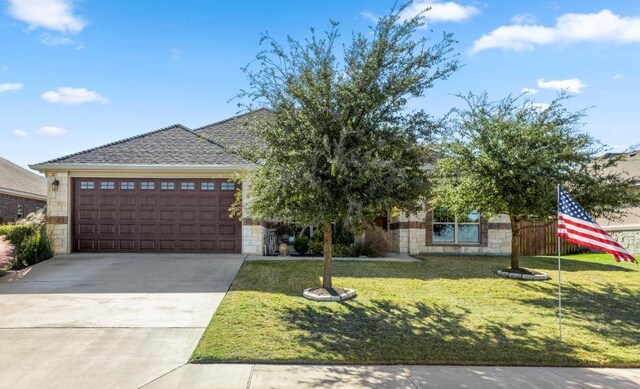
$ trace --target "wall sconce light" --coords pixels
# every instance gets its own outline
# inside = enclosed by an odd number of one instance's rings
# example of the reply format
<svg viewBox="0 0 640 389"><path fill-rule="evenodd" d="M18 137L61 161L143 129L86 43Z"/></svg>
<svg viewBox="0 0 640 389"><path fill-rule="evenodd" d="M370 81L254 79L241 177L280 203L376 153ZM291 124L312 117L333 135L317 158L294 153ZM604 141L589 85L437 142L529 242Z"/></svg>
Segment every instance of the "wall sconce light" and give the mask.
<svg viewBox="0 0 640 389"><path fill-rule="evenodd" d="M56 179L54 179L51 183L52 189L53 191L57 191L59 186L59 181Z"/></svg>

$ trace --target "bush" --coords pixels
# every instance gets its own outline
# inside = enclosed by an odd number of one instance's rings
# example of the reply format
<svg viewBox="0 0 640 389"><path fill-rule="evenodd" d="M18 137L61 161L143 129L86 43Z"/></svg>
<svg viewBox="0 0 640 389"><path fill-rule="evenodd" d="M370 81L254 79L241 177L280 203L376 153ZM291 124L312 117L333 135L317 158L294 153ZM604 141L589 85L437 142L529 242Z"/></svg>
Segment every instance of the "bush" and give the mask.
<svg viewBox="0 0 640 389"><path fill-rule="evenodd" d="M352 251L350 247L346 245L342 244L335 244L333 247L333 257L351 257L352 255Z"/></svg>
<svg viewBox="0 0 640 389"><path fill-rule="evenodd" d="M22 243L22 246L19 251L20 255L16 258L23 262L26 266L30 266L50 258L54 255L54 250L53 243L50 238L45 227L40 227L35 233L30 236Z"/></svg>
<svg viewBox="0 0 640 389"><path fill-rule="evenodd" d="M40 226L36 223L24 223L26 224L6 225L0 226L0 236L6 236L6 238L14 247L14 255L13 268L20 268L32 265L52 257L54 253L54 246L44 226Z"/></svg>
<svg viewBox="0 0 640 389"><path fill-rule="evenodd" d="M33 212L29 214L24 218L16 221L15 225L23 225L30 226L35 228L39 228L45 225L46 214L44 210L40 209L39 211Z"/></svg>
<svg viewBox="0 0 640 389"><path fill-rule="evenodd" d="M321 232L320 231L316 231L311 238L310 242L309 243L309 247L311 251L314 255L319 255L323 253L324 249L323 236Z"/></svg>
<svg viewBox="0 0 640 389"><path fill-rule="evenodd" d="M365 256L371 258L382 256L376 249L372 241L362 241L354 244L352 251L352 255L355 257Z"/></svg>
<svg viewBox="0 0 640 389"><path fill-rule="evenodd" d="M364 242L371 246L376 257L385 256L390 251L390 247L389 234L381 228L377 226L369 226L365 231L364 238ZM362 255L370 256L366 254L362 254Z"/></svg>
<svg viewBox="0 0 640 389"><path fill-rule="evenodd" d="M303 235L303 236L296 237L295 242L294 240L293 246L296 252L300 254L306 254L309 250L310 245L310 241L309 238Z"/></svg>

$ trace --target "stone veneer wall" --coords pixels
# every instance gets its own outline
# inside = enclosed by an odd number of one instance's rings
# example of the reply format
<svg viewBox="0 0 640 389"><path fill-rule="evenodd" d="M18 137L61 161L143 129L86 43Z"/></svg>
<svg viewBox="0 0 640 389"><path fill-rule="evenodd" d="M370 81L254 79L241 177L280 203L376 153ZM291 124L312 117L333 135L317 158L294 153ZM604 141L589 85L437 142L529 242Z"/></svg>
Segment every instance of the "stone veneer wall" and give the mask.
<svg viewBox="0 0 640 389"><path fill-rule="evenodd" d="M475 254L498 255L510 255L511 249L511 233L509 219L503 215L491 218L481 226L481 234L486 234L483 244L477 245L453 244L427 244L427 236L432 227L429 216L426 212L420 212L409 216L401 215L393 219L391 223L392 248L394 252L413 254L427 253L440 254Z"/></svg>
<svg viewBox="0 0 640 389"><path fill-rule="evenodd" d="M631 226L627 227L619 226L615 228L604 228L613 238L630 252L634 254L640 254L640 226Z"/></svg>
<svg viewBox="0 0 640 389"><path fill-rule="evenodd" d="M52 231L56 254L70 253L70 233L69 229L70 207L70 198L71 194L70 185L70 179L68 173L64 172L58 172L46 175L49 177L55 177L59 182L58 191L48 190L47 201L47 224Z"/></svg>
<svg viewBox="0 0 640 389"><path fill-rule="evenodd" d="M265 238L266 230L264 224L252 219L246 212L245 205L249 203L249 200L247 195L249 187L249 183L244 182L242 187L243 191L242 196L243 196L242 235L242 254L263 255L264 253Z"/></svg>

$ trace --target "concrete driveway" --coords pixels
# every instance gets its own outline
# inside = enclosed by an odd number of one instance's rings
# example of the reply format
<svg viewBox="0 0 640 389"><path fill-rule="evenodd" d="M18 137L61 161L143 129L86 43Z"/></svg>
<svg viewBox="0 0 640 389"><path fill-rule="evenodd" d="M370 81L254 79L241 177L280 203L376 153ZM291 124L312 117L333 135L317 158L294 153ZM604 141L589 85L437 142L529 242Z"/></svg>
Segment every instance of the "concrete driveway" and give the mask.
<svg viewBox="0 0 640 389"><path fill-rule="evenodd" d="M75 254L56 257L17 274L0 278L0 364L2 368L0 387L16 388L27 387L110 387L140 387L185 364L243 262L243 255L202 254Z"/></svg>

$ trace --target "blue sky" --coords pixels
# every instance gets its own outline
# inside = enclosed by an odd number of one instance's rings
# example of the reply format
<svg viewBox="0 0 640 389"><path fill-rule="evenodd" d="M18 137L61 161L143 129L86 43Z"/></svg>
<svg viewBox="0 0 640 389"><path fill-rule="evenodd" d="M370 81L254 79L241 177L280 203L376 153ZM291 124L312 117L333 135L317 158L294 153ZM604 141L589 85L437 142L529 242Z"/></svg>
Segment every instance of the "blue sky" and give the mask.
<svg viewBox="0 0 640 389"><path fill-rule="evenodd" d="M389 11L394 1L325 0L224 2L199 0L111 1L85 0L0 0L0 156L24 166L181 122L193 128L235 115L237 106L228 102L246 82L241 69L258 53L260 33L267 31L274 37L307 37L311 26L325 30L330 18L341 22L342 34L348 37L351 31L365 31L375 17ZM638 98L640 79L640 1L490 1L417 1L408 14L430 4L433 8L427 15L435 38L445 31L454 33L463 68L430 91L428 96L412 104L439 116L461 102L450 94L487 91L494 100L530 87L533 98L543 104L552 100L559 88L569 88L576 97L567 103L573 109L592 106L585 129L597 138L618 150L640 142Z"/></svg>

